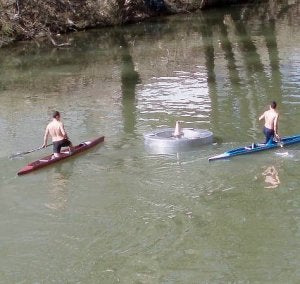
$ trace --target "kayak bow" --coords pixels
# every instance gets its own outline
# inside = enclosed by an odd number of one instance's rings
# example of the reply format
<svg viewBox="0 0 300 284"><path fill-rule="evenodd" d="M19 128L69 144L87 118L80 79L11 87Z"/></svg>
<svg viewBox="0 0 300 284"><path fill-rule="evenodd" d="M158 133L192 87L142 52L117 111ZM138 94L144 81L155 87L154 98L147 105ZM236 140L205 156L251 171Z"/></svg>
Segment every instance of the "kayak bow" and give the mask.
<svg viewBox="0 0 300 284"><path fill-rule="evenodd" d="M102 136L98 138L90 141L85 141L73 147L73 150L71 154L70 154L68 150L66 150L62 151L60 156L56 158L53 158L52 154L45 157L41 159L35 161L27 165L18 171L17 175L23 175L39 169L55 163L65 159L73 156L89 149L104 141L104 136Z"/></svg>
<svg viewBox="0 0 300 284"><path fill-rule="evenodd" d="M293 144L300 143L300 135L296 135L292 136L288 136L281 138L281 140L277 142L273 141L272 143L264 144L257 144L253 143L253 144L248 146L236 148L225 152L222 154L215 156L209 158L208 160L211 161L230 158L235 156L240 155L256 153L261 151L270 150L275 148L279 148L283 146L291 145Z"/></svg>

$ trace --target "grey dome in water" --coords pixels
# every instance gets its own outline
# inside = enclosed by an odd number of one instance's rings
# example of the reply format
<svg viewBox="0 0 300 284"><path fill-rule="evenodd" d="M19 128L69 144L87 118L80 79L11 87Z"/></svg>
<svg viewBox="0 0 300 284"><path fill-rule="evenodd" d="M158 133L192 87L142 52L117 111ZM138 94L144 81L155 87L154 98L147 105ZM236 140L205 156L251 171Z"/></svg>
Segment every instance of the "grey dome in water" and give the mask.
<svg viewBox="0 0 300 284"><path fill-rule="evenodd" d="M209 144L213 142L213 133L207 130L190 128L180 128L180 135L174 136L174 128L165 128L144 134L145 146L147 150L153 153L160 154L176 153L177 152L192 150L202 145Z"/></svg>

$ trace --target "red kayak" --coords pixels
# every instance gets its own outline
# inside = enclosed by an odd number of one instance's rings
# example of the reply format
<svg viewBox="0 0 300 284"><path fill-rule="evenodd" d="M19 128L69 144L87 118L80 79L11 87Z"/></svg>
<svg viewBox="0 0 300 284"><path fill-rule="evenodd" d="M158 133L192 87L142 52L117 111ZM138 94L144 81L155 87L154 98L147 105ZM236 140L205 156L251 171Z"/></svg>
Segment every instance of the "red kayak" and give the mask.
<svg viewBox="0 0 300 284"><path fill-rule="evenodd" d="M95 146L104 141L104 136L102 136L98 138L90 141L85 141L79 144L74 147L72 153L70 154L68 150L66 150L62 151L60 157L56 158L52 158L52 154L45 157L41 159L35 161L27 165L21 169L19 170L18 175L23 175L39 169L44 167L55 163L67 158L71 157L89 149Z"/></svg>

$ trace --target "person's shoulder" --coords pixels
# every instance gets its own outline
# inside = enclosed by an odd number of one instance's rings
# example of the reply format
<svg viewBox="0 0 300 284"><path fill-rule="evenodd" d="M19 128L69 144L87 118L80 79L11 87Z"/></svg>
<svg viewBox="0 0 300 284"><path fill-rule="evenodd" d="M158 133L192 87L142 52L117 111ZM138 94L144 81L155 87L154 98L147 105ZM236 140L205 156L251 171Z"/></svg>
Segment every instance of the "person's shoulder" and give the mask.
<svg viewBox="0 0 300 284"><path fill-rule="evenodd" d="M61 121L57 121L57 126L60 128L64 128L63 122Z"/></svg>

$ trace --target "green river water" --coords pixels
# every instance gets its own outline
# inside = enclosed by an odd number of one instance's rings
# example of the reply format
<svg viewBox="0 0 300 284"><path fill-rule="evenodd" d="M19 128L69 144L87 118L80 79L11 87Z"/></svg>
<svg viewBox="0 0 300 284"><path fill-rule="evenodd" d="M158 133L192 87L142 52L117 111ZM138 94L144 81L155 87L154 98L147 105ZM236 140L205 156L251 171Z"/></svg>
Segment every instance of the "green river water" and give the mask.
<svg viewBox="0 0 300 284"><path fill-rule="evenodd" d="M70 48L56 49L39 42L20 43L0 50L0 130L1 134L0 161L1 166L0 181L0 283L270 283L300 283L300 184L298 175L300 167L300 145L254 155L237 157L227 161L208 162L208 157L216 155L229 149L264 139L259 115L266 110L271 100L277 100L280 117L280 135L300 134L300 25L299 18L300 4L295 1L281 1L279 5L240 6L161 18L133 25L80 32L61 37L58 41L73 41ZM50 148L15 159L8 158L12 153L29 150L42 144L44 129L53 110L60 110L67 131L74 144L101 135L105 135L105 143L76 158L21 177L15 175L22 166L51 152ZM213 131L216 142L188 152L158 155L145 151L143 133L162 127L174 127L176 119L184 121L183 126L206 129Z"/></svg>

